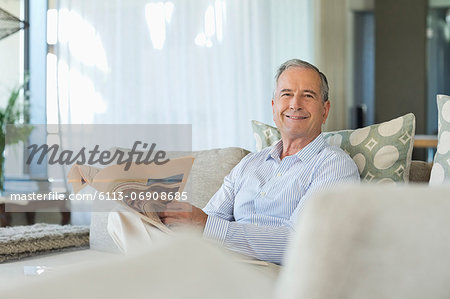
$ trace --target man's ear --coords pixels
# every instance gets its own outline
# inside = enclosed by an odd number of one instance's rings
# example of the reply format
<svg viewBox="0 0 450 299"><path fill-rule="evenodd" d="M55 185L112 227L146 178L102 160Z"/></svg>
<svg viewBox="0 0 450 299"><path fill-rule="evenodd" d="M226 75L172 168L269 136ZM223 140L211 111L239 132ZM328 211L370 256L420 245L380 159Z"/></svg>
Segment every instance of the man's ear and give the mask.
<svg viewBox="0 0 450 299"><path fill-rule="evenodd" d="M272 117L275 122L275 111L274 104L274 100L272 97L272 116L274 117Z"/></svg>
<svg viewBox="0 0 450 299"><path fill-rule="evenodd" d="M330 110L330 102L328 99L324 104L323 122L324 125L326 121Z"/></svg>

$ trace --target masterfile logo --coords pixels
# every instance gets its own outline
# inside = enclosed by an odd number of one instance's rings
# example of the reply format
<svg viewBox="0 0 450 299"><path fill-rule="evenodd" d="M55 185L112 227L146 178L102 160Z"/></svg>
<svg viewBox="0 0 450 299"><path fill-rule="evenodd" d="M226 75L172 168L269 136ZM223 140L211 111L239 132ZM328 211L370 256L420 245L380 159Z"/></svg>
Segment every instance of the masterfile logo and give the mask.
<svg viewBox="0 0 450 299"><path fill-rule="evenodd" d="M39 145L33 144L27 147L30 150L26 162L29 166L39 152L36 161L38 165L42 164L45 159L49 165L59 164L60 165L70 165L74 164L85 165L85 164L92 165L99 163L101 165L110 165L113 161L117 161L117 164L125 164L124 170L129 170L132 163L150 165L148 164L154 163L157 165L163 165L169 161L166 157L166 152L162 150L155 151L156 147L156 143L149 144L141 141L135 141L130 151L126 154L123 150L117 149L111 151L109 150L99 151L100 145L95 145L92 151L83 146L78 152L71 150L60 150L60 147L57 143L50 146L46 144ZM141 145L142 151L138 150ZM146 151L144 156L144 151Z"/></svg>

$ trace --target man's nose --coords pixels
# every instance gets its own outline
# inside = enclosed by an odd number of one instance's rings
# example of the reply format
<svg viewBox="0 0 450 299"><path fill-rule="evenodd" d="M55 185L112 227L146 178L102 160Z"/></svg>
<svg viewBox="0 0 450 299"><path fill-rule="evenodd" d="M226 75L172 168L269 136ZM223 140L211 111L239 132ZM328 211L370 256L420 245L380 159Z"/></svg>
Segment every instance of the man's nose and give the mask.
<svg viewBox="0 0 450 299"><path fill-rule="evenodd" d="M291 99L290 104L290 109L293 110L300 110L302 106L302 100L300 96L300 95L295 94Z"/></svg>

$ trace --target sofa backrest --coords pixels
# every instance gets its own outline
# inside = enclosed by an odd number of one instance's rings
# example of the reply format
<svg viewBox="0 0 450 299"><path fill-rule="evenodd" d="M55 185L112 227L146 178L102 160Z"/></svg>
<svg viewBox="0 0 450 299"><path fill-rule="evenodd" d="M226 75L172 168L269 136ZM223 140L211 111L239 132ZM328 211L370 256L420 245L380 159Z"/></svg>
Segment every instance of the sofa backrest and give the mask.
<svg viewBox="0 0 450 299"><path fill-rule="evenodd" d="M188 181L187 185L191 192L191 202L196 206L202 208L207 204L210 199L221 186L224 178L242 158L250 152L242 148L234 147L229 148L215 149L209 150L197 151L191 152L195 159ZM432 164L422 161L414 161L411 162L410 173L410 182L415 183L428 183L432 166Z"/></svg>
<svg viewBox="0 0 450 299"><path fill-rule="evenodd" d="M192 153L195 158L193 166L188 181L188 186L190 186L192 194L192 203L198 207L203 208L209 200L221 186L224 178L241 159L247 155L250 151L236 147L199 151ZM414 161L411 162L410 173L410 182L415 183L428 183L432 166L432 164L422 161Z"/></svg>
<svg viewBox="0 0 450 299"><path fill-rule="evenodd" d="M229 174L233 167L238 164L241 159L249 153L247 150L236 147L229 147L231 148L216 149L192 152L195 158L191 173L188 179L187 186L192 188L192 203L196 206L202 208L206 205L209 200L221 186L225 176Z"/></svg>

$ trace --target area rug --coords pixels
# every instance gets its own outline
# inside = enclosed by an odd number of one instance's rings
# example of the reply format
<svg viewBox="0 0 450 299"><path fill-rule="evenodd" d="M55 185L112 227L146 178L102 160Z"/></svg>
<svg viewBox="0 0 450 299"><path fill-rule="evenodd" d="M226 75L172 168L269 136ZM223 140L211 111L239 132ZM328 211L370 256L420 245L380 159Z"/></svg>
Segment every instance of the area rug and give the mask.
<svg viewBox="0 0 450 299"><path fill-rule="evenodd" d="M48 224L40 223L28 226L17 226L0 228L0 263L13 260L16 260L31 256L75 249L84 249L89 247L89 227L85 226L80 226Z"/></svg>

